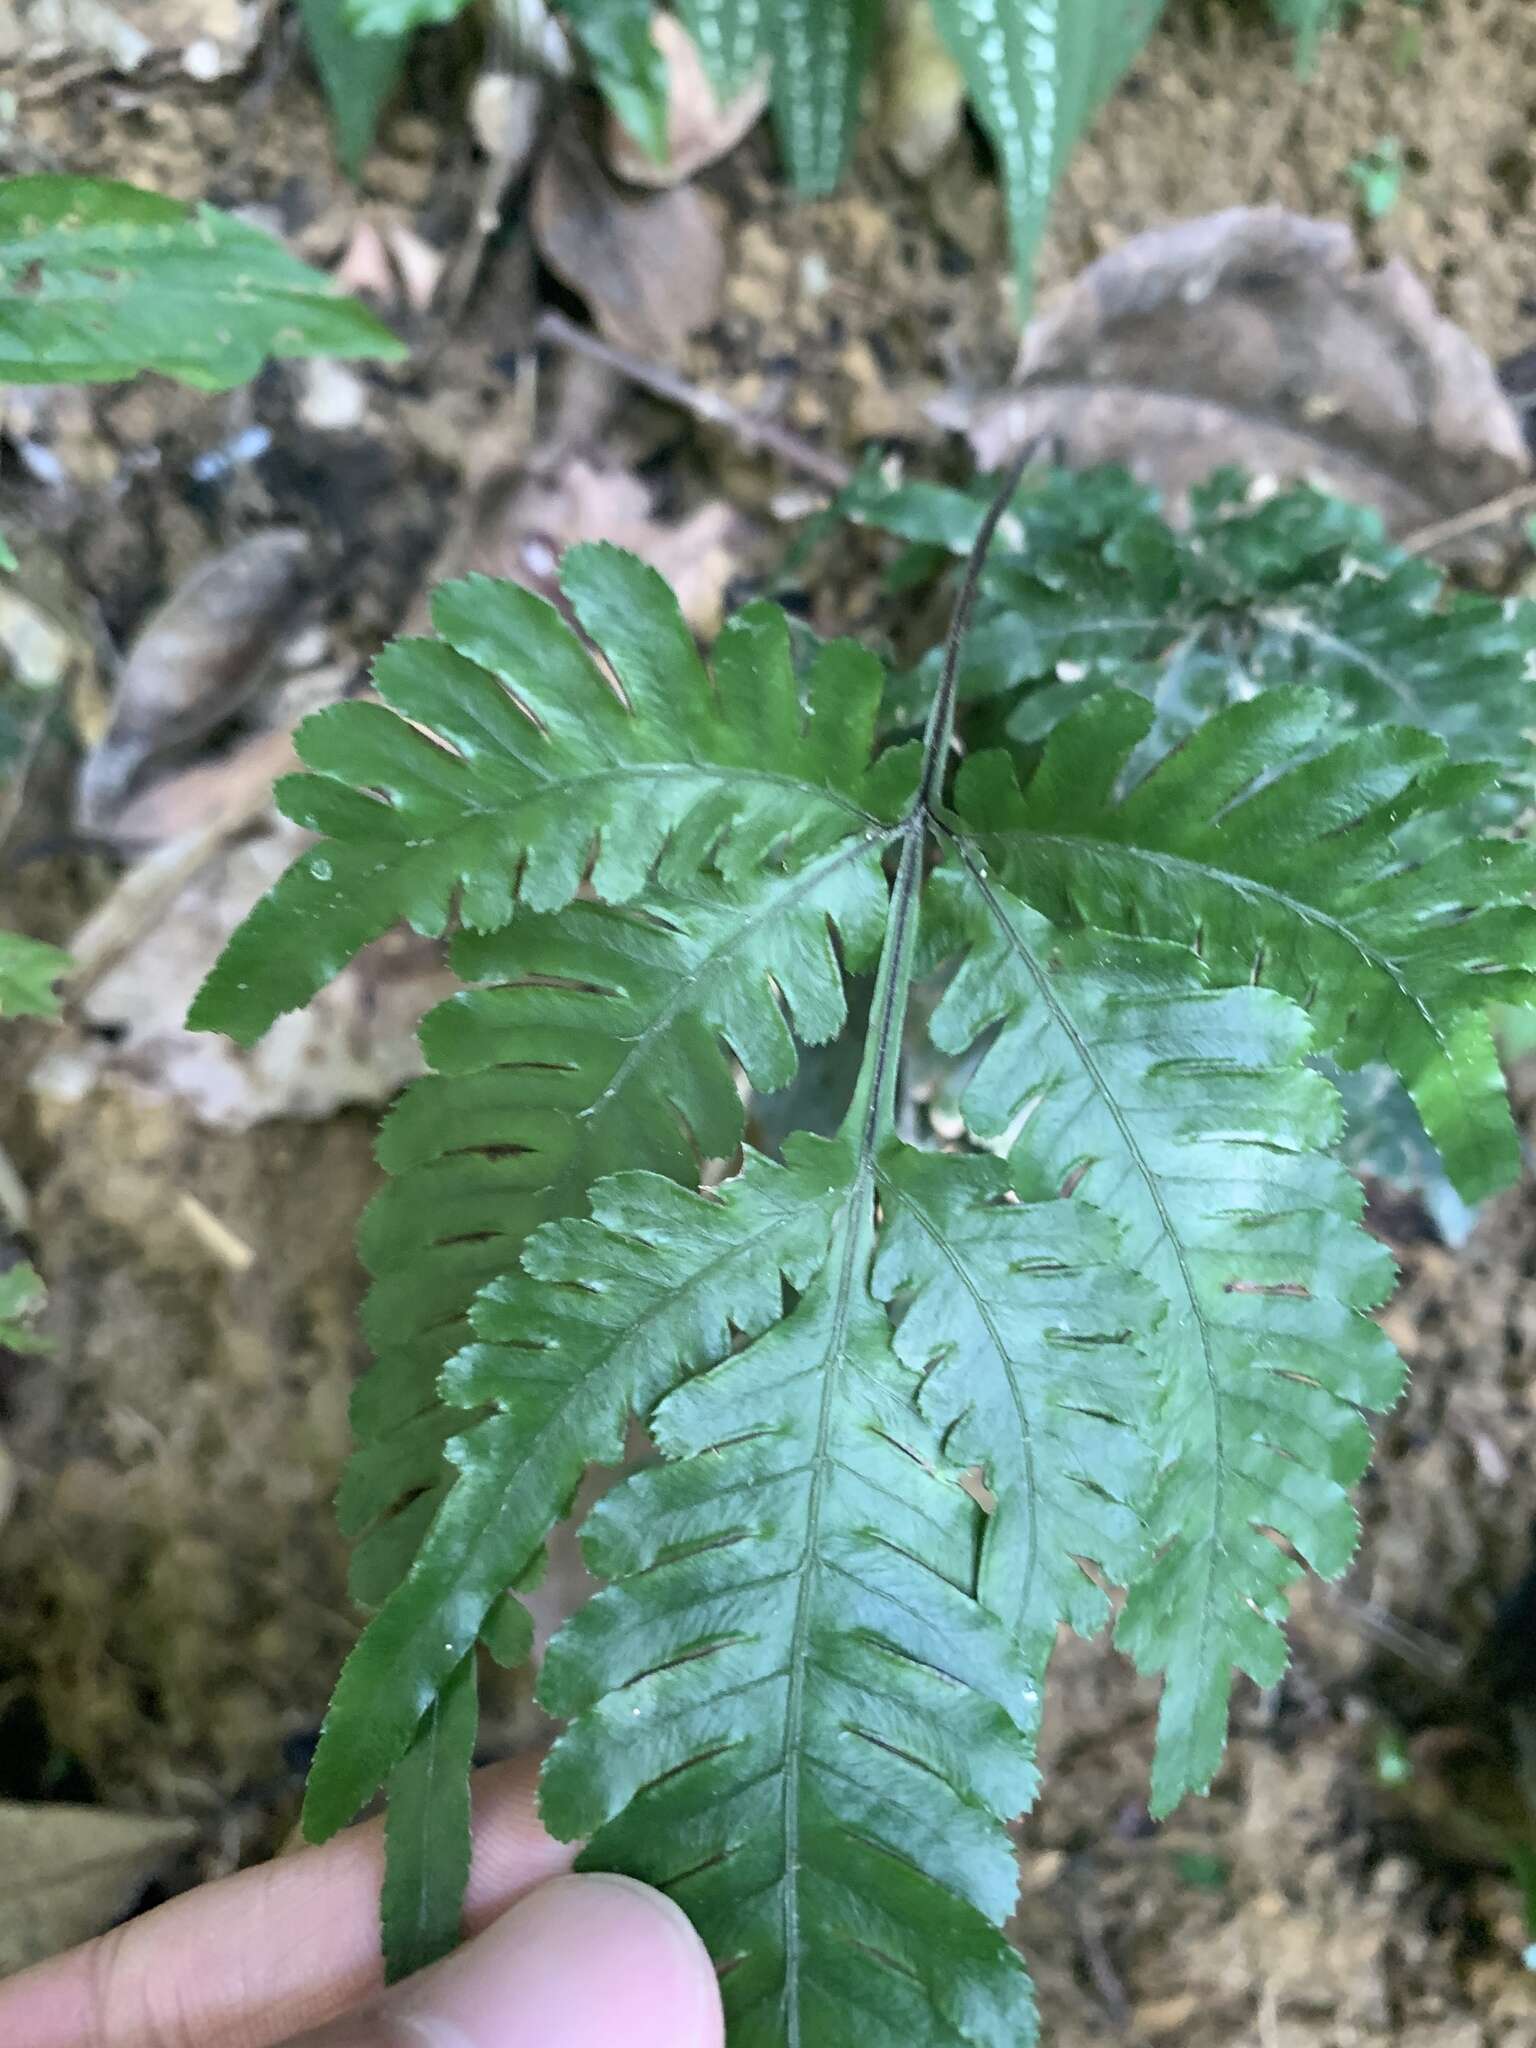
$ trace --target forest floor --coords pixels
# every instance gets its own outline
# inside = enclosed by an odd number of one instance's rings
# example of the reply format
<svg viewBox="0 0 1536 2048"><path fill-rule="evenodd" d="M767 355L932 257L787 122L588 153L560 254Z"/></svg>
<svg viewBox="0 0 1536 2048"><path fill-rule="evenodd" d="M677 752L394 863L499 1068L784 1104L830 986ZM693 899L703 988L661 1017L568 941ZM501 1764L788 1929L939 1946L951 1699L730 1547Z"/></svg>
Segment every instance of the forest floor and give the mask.
<svg viewBox="0 0 1536 2048"><path fill-rule="evenodd" d="M310 1743L354 1624L330 1508L357 1370L355 1219L377 1180L368 1105L315 1116L293 1067L351 1062L382 1093L394 1010L429 994L433 969L408 947L328 1027L336 1040L196 1071L167 1014L9 1028L0 1047L0 1143L31 1199L24 1238L50 1283L50 1358L0 1362L0 1431L20 1486L0 1536L0 1799L79 1799L191 1823L152 1897L273 1852L291 1831ZM455 263L480 177L463 123L464 41L433 34L356 188L333 167L324 105L290 38L272 32L242 69L200 84L171 51L132 79L24 68L0 167L106 174L229 207L254 207L317 264L347 260L415 350L401 366L271 366L249 390L210 396L147 378L125 388L0 395L3 432L46 457L0 465L0 524L79 641L78 722L101 714L92 671L204 557L267 525L299 527L325 571L305 658L355 668L417 609L428 578L468 561L501 567L623 512L692 574L698 622L765 584L824 491L812 458L788 463L533 332L542 309L581 318L580 301L538 262L517 191L453 320L412 306L411 263ZM1396 1244L1406 1277L1386 1318L1415 1375L1363 1495L1364 1547L1347 1583L1298 1597L1292 1672L1273 1694L1239 1687L1230 1755L1209 1798L1154 1826L1144 1806L1154 1698L1101 1643L1063 1648L1046 1732L1048 1794L1022 1827L1019 1932L1054 2048L1122 2041L1146 2048L1531 2048L1536 1997L1519 1892L1455 1823L1485 1763L1477 1703L1452 1675L1528 1567L1536 1481L1536 1187L1493 1202L1466 1246ZM1224 6L1180 5L1071 165L1042 262L1046 289L1144 226L1243 202L1355 220L1353 161L1398 136L1408 163L1398 204L1361 231L1372 256L1406 255L1450 314L1497 360L1536 340L1536 26L1526 0L1453 0L1419 11L1381 0L1301 83L1282 44ZM1016 351L1000 203L978 139L964 134L925 183L905 181L870 135L839 195L808 205L784 191L762 128L696 181L725 257L718 307L668 365L688 385L846 462L871 438L898 445L918 473L963 473L944 412L1004 384ZM68 944L122 863L81 849L52 850L70 765L41 761L24 832L44 850L0 878L5 922ZM850 545L798 601L822 628L884 630L875 555Z"/></svg>

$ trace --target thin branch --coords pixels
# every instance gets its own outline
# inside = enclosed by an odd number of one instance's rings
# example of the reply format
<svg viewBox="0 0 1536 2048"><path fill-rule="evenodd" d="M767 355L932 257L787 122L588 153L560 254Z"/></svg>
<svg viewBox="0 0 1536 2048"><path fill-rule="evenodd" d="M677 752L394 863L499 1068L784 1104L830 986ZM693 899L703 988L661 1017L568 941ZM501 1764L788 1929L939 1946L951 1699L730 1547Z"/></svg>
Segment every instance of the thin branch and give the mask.
<svg viewBox="0 0 1536 2048"><path fill-rule="evenodd" d="M1402 538L1399 544L1410 554L1428 553L1445 544L1499 523L1509 517L1536 504L1536 482L1529 482L1457 514L1419 527Z"/></svg>
<svg viewBox="0 0 1536 2048"><path fill-rule="evenodd" d="M924 737L923 769L918 802L923 809L930 809L938 802L954 726L960 656L973 613L981 579L992 540L1017 491L1025 469L1038 451L1036 442L1026 440L1009 464L972 543L946 637L941 672Z"/></svg>
<svg viewBox="0 0 1536 2048"><path fill-rule="evenodd" d="M540 315L535 327L535 340L571 350L607 366L631 382L691 414L697 420L720 427L747 446L762 448L788 465L833 490L841 490L852 480L853 468L838 457L818 449L787 428L742 411L718 394L694 385L674 372L612 345L557 311L548 309Z"/></svg>

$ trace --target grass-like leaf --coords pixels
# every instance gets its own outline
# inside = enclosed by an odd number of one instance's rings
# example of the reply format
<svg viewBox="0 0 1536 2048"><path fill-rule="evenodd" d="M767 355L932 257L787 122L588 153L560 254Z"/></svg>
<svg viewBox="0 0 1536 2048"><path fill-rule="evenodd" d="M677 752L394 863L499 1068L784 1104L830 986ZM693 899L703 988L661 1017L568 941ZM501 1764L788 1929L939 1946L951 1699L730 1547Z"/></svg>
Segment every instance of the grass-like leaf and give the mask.
<svg viewBox="0 0 1536 2048"><path fill-rule="evenodd" d="M881 0L769 0L769 39L773 53L772 111L789 175L801 192L814 196L832 191L843 173L856 129L861 91L881 25Z"/></svg>
<svg viewBox="0 0 1536 2048"><path fill-rule="evenodd" d="M709 76L722 100L729 100L748 82L768 47L773 0L678 0L676 11L696 43Z"/></svg>
<svg viewBox="0 0 1536 2048"><path fill-rule="evenodd" d="M274 238L207 205L190 206L122 183L41 173L0 182L0 382L27 384L124 378L150 368L203 388L221 389L252 378L269 356L401 357L405 346L357 302L335 293L327 280L294 257Z"/></svg>
<svg viewBox="0 0 1536 2048"><path fill-rule="evenodd" d="M349 14L347 0L299 0L299 12L310 54L330 106L338 156L344 168L355 177L373 142L380 113L401 78L407 49L407 32L403 29L388 34L359 32Z"/></svg>
<svg viewBox="0 0 1536 2048"><path fill-rule="evenodd" d="M1027 316L1032 295L1034 263L1054 189L1072 147L1144 44L1162 11L1163 0L933 0L936 19L963 73L976 109L996 152L1005 191L1014 256L1020 318Z"/></svg>

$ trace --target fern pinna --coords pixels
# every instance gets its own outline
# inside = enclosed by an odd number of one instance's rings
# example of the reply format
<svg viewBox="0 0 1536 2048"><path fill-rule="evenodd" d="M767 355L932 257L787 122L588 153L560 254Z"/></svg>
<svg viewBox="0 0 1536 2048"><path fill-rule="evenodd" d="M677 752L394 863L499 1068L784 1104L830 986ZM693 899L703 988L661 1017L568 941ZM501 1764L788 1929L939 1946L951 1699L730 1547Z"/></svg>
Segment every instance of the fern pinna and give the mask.
<svg viewBox="0 0 1536 2048"><path fill-rule="evenodd" d="M1043 741L955 756L964 630L1004 493L981 525L922 738L880 745L881 666L854 646L824 645L801 673L781 614L756 604L726 625L707 668L658 576L610 547L571 550L561 584L575 627L521 588L474 578L438 592L434 638L398 642L377 665L377 696L312 718L281 807L321 837L253 913L200 993L193 1021L249 1041L397 918L450 941L464 989L423 1023L429 1073L404 1093L380 1138L390 1182L363 1220L375 1365L356 1393L357 1451L340 1499L368 1624L340 1679L311 1776L305 1821L322 1838L388 1789L384 1946L397 1975L452 1944L465 1874L477 1655L529 1656L525 1590L588 1465L620 1460L629 1418L643 1419L661 1453L588 1515L582 1541L602 1588L553 1640L539 1681L564 1729L543 1768L543 1816L586 1862L659 1884L689 1911L719 1959L733 2042L742 2048L1018 2044L1034 2031L1027 1976L1003 1929L1016 1895L1008 1822L1033 1798L1032 1737L1057 1629L1105 1625L1143 1669L1165 1673L1152 1796L1157 1812L1207 1784L1221 1757L1232 1673L1279 1678L1284 1588L1303 1566L1339 1573L1355 1542L1349 1497L1399 1366L1372 1320L1393 1270L1359 1223L1361 1191L1333 1156L1338 1097L1313 1060L1392 1063L1463 1190L1475 1197L1513 1170L1516 1147L1485 1022L1489 1002L1533 1000L1532 854L1489 828L1493 770L1454 760L1436 735L1335 721L1326 692L1283 686L1216 708L1189 737L1159 749L1149 697L1093 674ZM874 975L852 1093L833 1136L791 1135L777 1159L743 1145L743 1092L785 1089L800 1054L848 1029L848 978ZM920 1009L955 1069L966 1138L924 1147L902 1096L904 1028Z"/></svg>

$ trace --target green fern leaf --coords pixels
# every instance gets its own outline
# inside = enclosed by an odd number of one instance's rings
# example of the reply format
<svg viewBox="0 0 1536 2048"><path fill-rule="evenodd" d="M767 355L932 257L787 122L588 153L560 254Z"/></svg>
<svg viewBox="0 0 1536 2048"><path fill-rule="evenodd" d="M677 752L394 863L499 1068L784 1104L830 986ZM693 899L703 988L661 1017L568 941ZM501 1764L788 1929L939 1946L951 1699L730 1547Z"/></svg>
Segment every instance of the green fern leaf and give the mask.
<svg viewBox="0 0 1536 2048"><path fill-rule="evenodd" d="M1018 2044L1034 2035L1026 1978L999 1930L1017 1888L1013 1854L998 1821L1023 1808L1033 1790L1026 1735L1036 1707L1027 1669L1002 1630L971 1598L977 1510L942 1467L935 1438L911 1404L917 1378L892 1351L886 1315L869 1290L875 1179L866 1155L849 1143L796 1139L782 1169L757 1159L713 1201L670 1194L659 1227L639 1228L625 1205L571 1273L571 1314L610 1313L582 1282L634 1289L630 1314L654 1290L657 1342L668 1342L671 1369L709 1364L660 1404L652 1428L669 1464L635 1475L594 1510L583 1535L592 1568L612 1581L551 1645L540 1688L546 1706L572 1722L545 1766L542 1811L558 1835L592 1835L582 1861L661 1883L692 1915L716 1954L734 1962L723 1983L734 2043ZM739 1274L718 1262L701 1305L669 1295L666 1263L687 1258L704 1236L719 1237L761 1279L742 1307ZM540 1298L521 1290L508 1327L521 1340ZM731 1325L753 1340L730 1356ZM609 1213L624 1183L597 1191ZM778 1273L797 1296L784 1314Z"/></svg>
<svg viewBox="0 0 1536 2048"><path fill-rule="evenodd" d="M433 1963L452 1949L460 1935L460 1905L469 1873L470 1825L468 1781L478 1723L475 1657L469 1653L450 1676L426 1713L410 1746L390 1776L381 1925L388 1982Z"/></svg>
<svg viewBox="0 0 1536 2048"><path fill-rule="evenodd" d="M324 838L318 850L299 858L238 932L194 1002L190 1023L252 1043L282 1011L301 1006L364 945L402 919L428 935L443 932L455 907L468 929L494 932L509 923L516 906L555 912L586 882L606 902L632 901L659 862L663 883L712 861L728 881L784 854L802 858L852 831L876 829L905 793L899 781L866 782L880 674L872 658L843 643L825 647L808 681L809 713L802 718L783 617L771 606L750 607L721 634L712 681L664 581L634 557L602 545L571 549L562 562L562 586L581 626L613 668L622 698L552 607L518 587L476 576L438 591L432 614L441 639L394 642L375 668L380 703L348 702L317 713L299 729L296 746L314 772L278 784L284 812Z"/></svg>
<svg viewBox="0 0 1536 2048"><path fill-rule="evenodd" d="M1384 1059L1402 1079L1458 1190L1470 1201L1510 1181L1518 1170L1519 1150L1487 1017L1489 1003L1536 1001L1536 914L1524 902L1536 883L1536 848L1479 834L1475 818L1495 771L1446 762L1446 748L1429 735L1386 726L1311 753L1328 729L1329 703L1317 691L1279 689L1219 714L1127 791L1125 772L1153 723L1144 699L1108 691L1057 729L1023 798L1003 756L982 756L967 767L962 807L1013 862L1026 900L1059 921L1179 940L1198 949L1219 983L1263 981L1309 1010L1318 1047L1350 1069Z"/></svg>
<svg viewBox="0 0 1536 2048"><path fill-rule="evenodd" d="M1154 497L1115 469L1077 475L1047 471L1017 495L983 579L983 595L961 664L961 698L997 711L1014 740L1035 745L1087 695L1106 687L1135 688L1158 711L1141 758L1162 755L1221 707L1275 686L1306 682L1328 691L1339 732L1390 720L1438 733L1458 760L1495 760L1524 792L1536 783L1529 739L1529 665L1536 650L1536 603L1451 590L1442 571L1388 543L1376 514L1303 488L1251 503L1245 479L1228 471L1192 493L1189 525L1177 532L1158 511ZM986 510L986 486L960 491L892 478L871 465L838 501L844 517L963 556ZM898 722L919 716L932 695L941 656L937 651L893 682L888 711Z"/></svg>
<svg viewBox="0 0 1536 2048"><path fill-rule="evenodd" d="M1520 844L1474 833L1495 774L1401 728L1340 733L1322 692L1272 688L1225 709L1143 773L1156 707L1131 691L1091 693L1028 760L972 752L945 797L963 631L996 501L982 524L922 746L870 757L882 677L856 650L820 647L798 681L783 616L756 606L728 627L708 668L656 578L608 548L569 556L563 588L588 644L528 594L476 580L440 594L437 642L404 642L379 663L380 698L312 721L288 810L326 836L237 934L198 1011L252 1034L396 917L443 932L466 988L422 1027L432 1071L405 1094L380 1139L391 1180L364 1224L376 1366L357 1394L358 1451L341 1496L369 1621L339 1680L308 1788L306 1827L323 1837L388 1786L386 1937L393 1972L441 1952L458 1924L477 1647L513 1663L530 1652L526 1591L590 1464L616 1462L638 1417L662 1454L591 1513L582 1537L604 1588L555 1638L540 1697L568 1725L544 1769L544 1816L590 1863L659 1883L694 1917L720 1962L734 2048L1009 2044L1034 2037L1028 1980L1003 1935L1016 1884L1005 1822L1031 1798L1038 1691L1059 1624L1096 1629L1124 1584L1118 1641L1164 1684L1152 1798L1161 1812L1220 1762L1232 1673L1279 1677L1285 1588L1302 1568L1341 1571L1356 1538L1349 1494L1400 1368L1370 1316L1392 1263L1359 1229L1360 1187L1334 1158L1340 1102L1312 1056L1358 1065L1388 1052L1464 1180L1508 1126L1478 1035L1489 1000L1530 1000L1533 858ZM878 961L850 1103L830 1139L799 1133L703 1194L700 1167L738 1152L746 1094L785 1097L803 1047L848 1033L847 977ZM932 1040L953 1063L973 1155L915 1154L895 1137L914 980L935 976ZM1124 526L1145 508L1029 504L1020 526Z"/></svg>
<svg viewBox="0 0 1536 2048"><path fill-rule="evenodd" d="M773 115L790 178L800 191L813 196L830 192L837 184L846 165L857 123L860 95L881 22L881 0L771 0L770 23L773 57L771 101Z"/></svg>
<svg viewBox="0 0 1536 2048"><path fill-rule="evenodd" d="M741 1141L742 1111L728 1053L761 1090L779 1089L795 1076L795 1040L816 1045L836 1037L847 1017L833 930L847 964L865 965L877 948L887 899L878 850L861 836L839 843L797 869L768 873L734 889L701 878L681 892L652 892L644 911L578 902L560 916L523 915L506 934L459 939L453 962L473 987L426 1018L421 1038L435 1072L407 1089L383 1128L378 1155L394 1178L365 1215L359 1246L374 1279L364 1318L378 1360L354 1396L353 1426L360 1443L338 1499L344 1529L356 1539L352 1590L365 1605L377 1606L406 1568L451 1473L440 1446L463 1419L437 1403L440 1368L469 1339L468 1310L479 1288L516 1266L521 1245L542 1222L583 1211L591 1184L619 1163L639 1160L683 1183L696 1180L700 1157L728 1157Z"/></svg>
<svg viewBox="0 0 1536 2048"><path fill-rule="evenodd" d="M1081 1561L1099 1565L1112 1584L1126 1584L1142 1561L1146 1535L1139 1514L1151 1477L1144 1431L1148 1370L1137 1339L1158 1321L1162 1304L1154 1289L1131 1279L1119 1261L1119 1233L1080 1201L1015 1201L1008 1169L995 1158L960 1159L901 1147L881 1163L884 1221L874 1287L886 1300L911 1293L894 1338L899 1356L920 1377L922 1410L940 1430L951 1461L981 1467L997 1503L986 1524L979 1588L982 1600L1008 1624L1039 1684L1062 1620L1084 1634L1095 1633L1109 1619L1108 1597Z"/></svg>
<svg viewBox="0 0 1536 2048"><path fill-rule="evenodd" d="M996 152L1007 199L1020 318L1026 317L1032 296L1034 263L1054 189L1072 147L1147 40L1162 11L1163 0L933 0L937 22L963 72L971 96Z"/></svg>
<svg viewBox="0 0 1536 2048"><path fill-rule="evenodd" d="M1383 1299L1393 1275L1390 1258L1355 1227L1362 1194L1345 1169L1322 1156L1337 1127L1337 1096L1300 1062L1310 1040L1303 1013L1270 990L1205 988L1199 961L1183 947L1088 933L1065 939L1022 898L1031 876L1023 854L988 860L962 839L930 892L941 934L964 959L932 1023L936 1043L958 1055L994 1031L961 1105L977 1136L1010 1145L1009 1166L1021 1194L1050 1196L1067 1186L1123 1222L1125 1261L1159 1288L1168 1313L1146 1339L1153 1382L1162 1390L1153 1435L1163 1468L1147 1514L1152 1559L1135 1573L1117 1638L1143 1668L1166 1673L1153 1778L1155 1812L1208 1783L1222 1754L1232 1669L1270 1685L1284 1669L1283 1590L1299 1569L1268 1535L1275 1530L1321 1574L1337 1575L1352 1554L1356 1527L1346 1490L1367 1462L1371 1441L1357 1408L1390 1406L1399 1385L1398 1359L1362 1312ZM989 856L999 840L979 819Z"/></svg>

